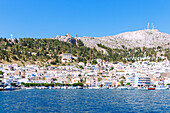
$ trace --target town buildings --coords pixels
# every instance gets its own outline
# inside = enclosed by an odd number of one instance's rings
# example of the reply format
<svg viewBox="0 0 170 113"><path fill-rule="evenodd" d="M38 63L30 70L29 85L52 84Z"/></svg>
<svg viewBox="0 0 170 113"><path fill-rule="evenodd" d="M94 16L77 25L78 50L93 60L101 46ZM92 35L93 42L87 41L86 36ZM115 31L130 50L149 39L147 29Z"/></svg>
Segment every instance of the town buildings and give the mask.
<svg viewBox="0 0 170 113"><path fill-rule="evenodd" d="M170 83L170 61L166 60L162 62L158 62L140 61L129 64L124 64L120 62L115 64L102 62L101 60L97 60L99 64L93 65L89 63L85 64L83 63L79 63L72 65L60 66L54 67L48 66L50 67L41 67L34 65L26 65L25 67L21 67L16 64L0 64L0 71L4 72L0 76L0 82L2 82L6 84L9 84L14 83L18 85L22 83L22 82L27 83L56 83L67 84L82 83L85 85L83 86L92 87L116 87L122 85L130 85L134 87L144 87L142 86L148 87L151 85L166 85ZM71 55L69 54L63 54L63 62L67 62L71 59ZM81 67L78 65L80 65L84 68L79 68Z"/></svg>

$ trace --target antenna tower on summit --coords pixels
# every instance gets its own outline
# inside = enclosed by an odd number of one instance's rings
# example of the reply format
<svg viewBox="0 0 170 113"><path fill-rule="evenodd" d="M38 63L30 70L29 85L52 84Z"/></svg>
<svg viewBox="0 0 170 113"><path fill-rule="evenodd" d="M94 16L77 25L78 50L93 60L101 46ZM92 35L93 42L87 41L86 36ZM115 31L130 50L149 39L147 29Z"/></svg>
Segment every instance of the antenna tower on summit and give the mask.
<svg viewBox="0 0 170 113"><path fill-rule="evenodd" d="M148 30L149 28L149 23L148 21L147 28Z"/></svg>
<svg viewBox="0 0 170 113"><path fill-rule="evenodd" d="M152 23L152 29L154 29L154 25Z"/></svg>

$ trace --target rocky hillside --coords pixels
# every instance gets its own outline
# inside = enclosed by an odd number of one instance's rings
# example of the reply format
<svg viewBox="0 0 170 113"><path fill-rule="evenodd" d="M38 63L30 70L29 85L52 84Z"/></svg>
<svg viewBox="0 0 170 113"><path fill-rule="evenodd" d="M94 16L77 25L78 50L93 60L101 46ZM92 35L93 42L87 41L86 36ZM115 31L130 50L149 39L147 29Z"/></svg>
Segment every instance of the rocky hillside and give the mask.
<svg viewBox="0 0 170 113"><path fill-rule="evenodd" d="M118 48L120 49L124 47L130 48L139 47L144 47L151 48L160 46L164 48L170 48L170 35L165 33L159 32L158 30L152 29L148 29L146 30L142 30L131 32L127 32L112 36L98 37L83 37L79 38L84 44L85 46L93 48L94 47L95 47L99 50L103 49L99 47L98 48L97 44L101 44L110 48Z"/></svg>

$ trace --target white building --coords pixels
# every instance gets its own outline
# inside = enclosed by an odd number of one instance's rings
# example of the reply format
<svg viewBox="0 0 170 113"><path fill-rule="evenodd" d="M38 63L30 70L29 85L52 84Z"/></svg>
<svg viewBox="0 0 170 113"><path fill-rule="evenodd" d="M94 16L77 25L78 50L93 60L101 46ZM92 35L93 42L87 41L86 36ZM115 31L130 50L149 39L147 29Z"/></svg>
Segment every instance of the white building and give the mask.
<svg viewBox="0 0 170 113"><path fill-rule="evenodd" d="M69 62L73 59L71 59L71 54L63 54L62 57L62 62L65 63L65 62Z"/></svg>
<svg viewBox="0 0 170 113"><path fill-rule="evenodd" d="M150 77L134 77L134 85L135 87L142 86L149 86L151 84L151 80Z"/></svg>

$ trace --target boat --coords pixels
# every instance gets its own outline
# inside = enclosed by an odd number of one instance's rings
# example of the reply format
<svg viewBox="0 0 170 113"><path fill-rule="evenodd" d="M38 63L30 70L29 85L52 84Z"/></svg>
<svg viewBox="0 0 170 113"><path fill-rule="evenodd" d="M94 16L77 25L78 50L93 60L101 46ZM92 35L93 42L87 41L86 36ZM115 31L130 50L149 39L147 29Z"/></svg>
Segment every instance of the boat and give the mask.
<svg viewBox="0 0 170 113"><path fill-rule="evenodd" d="M159 90L168 90L168 88L162 85L163 86L158 86L154 89Z"/></svg>
<svg viewBox="0 0 170 113"><path fill-rule="evenodd" d="M109 89L118 89L115 87L109 87Z"/></svg>
<svg viewBox="0 0 170 113"><path fill-rule="evenodd" d="M51 85L50 87L49 85L48 89L52 89Z"/></svg>
<svg viewBox="0 0 170 113"><path fill-rule="evenodd" d="M0 87L0 91L6 90L4 88L4 87Z"/></svg>
<svg viewBox="0 0 170 113"><path fill-rule="evenodd" d="M56 89L61 89L61 87L59 86L57 86Z"/></svg>
<svg viewBox="0 0 170 113"><path fill-rule="evenodd" d="M83 87L79 86L77 86L76 89L83 89Z"/></svg>
<svg viewBox="0 0 170 113"><path fill-rule="evenodd" d="M151 86L147 89L150 90L155 90L155 87Z"/></svg>
<svg viewBox="0 0 170 113"><path fill-rule="evenodd" d="M36 89L47 89L47 87L43 86L39 87L36 87Z"/></svg>
<svg viewBox="0 0 170 113"><path fill-rule="evenodd" d="M14 90L16 89L12 86L7 86L6 85L5 90Z"/></svg>
<svg viewBox="0 0 170 113"><path fill-rule="evenodd" d="M135 90L135 88L131 86L130 86L126 88L128 88L128 90Z"/></svg>
<svg viewBox="0 0 170 113"><path fill-rule="evenodd" d="M0 83L0 91L6 90L3 88L5 87L3 83Z"/></svg>
<svg viewBox="0 0 170 113"><path fill-rule="evenodd" d="M129 89L125 86L121 86L121 87L116 88L119 90L127 90Z"/></svg>
<svg viewBox="0 0 170 113"><path fill-rule="evenodd" d="M143 90L148 90L148 88L144 87L139 87L136 89Z"/></svg>
<svg viewBox="0 0 170 113"><path fill-rule="evenodd" d="M35 89L32 87L26 87L25 89L27 90L31 89Z"/></svg>
<svg viewBox="0 0 170 113"><path fill-rule="evenodd" d="M60 88L62 89L68 89L64 86L62 87Z"/></svg>
<svg viewBox="0 0 170 113"><path fill-rule="evenodd" d="M102 89L99 87L88 87L88 89Z"/></svg>
<svg viewBox="0 0 170 113"><path fill-rule="evenodd" d="M74 87L70 86L66 89L76 89Z"/></svg>

